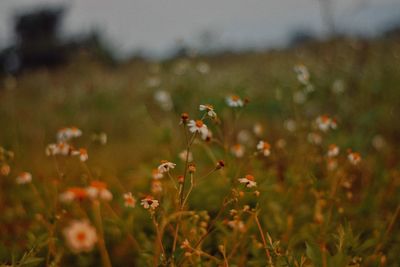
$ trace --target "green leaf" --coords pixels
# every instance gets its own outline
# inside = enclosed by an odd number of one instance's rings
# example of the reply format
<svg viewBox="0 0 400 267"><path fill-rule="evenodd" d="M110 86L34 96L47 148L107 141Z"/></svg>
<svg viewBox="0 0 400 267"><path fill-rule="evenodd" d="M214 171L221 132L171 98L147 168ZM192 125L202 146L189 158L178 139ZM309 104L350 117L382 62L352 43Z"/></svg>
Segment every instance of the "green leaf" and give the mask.
<svg viewBox="0 0 400 267"><path fill-rule="evenodd" d="M306 241L306 254L316 267L317 266L322 266L322 257L321 252L317 244L313 243L314 244L308 243Z"/></svg>

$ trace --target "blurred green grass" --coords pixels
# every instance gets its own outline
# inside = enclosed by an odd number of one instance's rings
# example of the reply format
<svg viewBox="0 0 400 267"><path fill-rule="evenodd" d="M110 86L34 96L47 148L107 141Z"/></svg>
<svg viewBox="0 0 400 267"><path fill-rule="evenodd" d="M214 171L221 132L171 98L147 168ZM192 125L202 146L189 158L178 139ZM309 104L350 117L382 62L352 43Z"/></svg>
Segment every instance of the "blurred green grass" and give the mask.
<svg viewBox="0 0 400 267"><path fill-rule="evenodd" d="M143 192L147 191L151 169L163 158L179 163L177 154L184 149L183 136L178 126L180 113L187 112L194 117L199 116L198 105L202 103L212 103L220 116L226 118L222 125L224 133L231 136L231 144L235 143L237 131L244 129L251 132L255 122L261 123L265 129L264 136L273 143L283 137L287 142L286 152L273 163L255 163L246 169L263 178L259 188L265 193L260 201L264 203L262 216L274 238L279 239L298 255L307 251L312 254L312 244L307 249L304 241L313 242L324 239L318 226L312 224L315 198L309 193L310 185L317 190L325 190L327 185L322 176L326 174L314 163L321 160L321 149L307 144L308 124L322 113L337 117L339 129L325 137L324 144L337 143L344 151L349 147L363 155L363 168L349 176L361 177L354 190L355 198L345 204L346 218L335 217L335 223L326 226L329 233L335 232L338 224L350 221L354 231L365 241L385 230L389 219L400 201L399 187L400 127L398 116L400 112L400 41L397 37L371 41L341 39L320 43L311 43L288 50L259 53L231 54L170 60L157 63L138 60L111 67L102 65L89 56L80 55L68 66L52 70L39 70L23 74L17 78L5 77L0 92L0 145L15 152L10 178L27 169L34 174L34 181L42 193L51 190L42 185L50 182L57 175L51 161L45 156L44 149L48 143L54 142L57 130L65 126L77 126L85 134L75 145L89 147L89 164L95 176L107 181L114 192L120 193L134 189ZM25 226L33 224L30 220L39 209L36 204L29 203L30 196L24 196L23 189L15 187L13 179L1 177L0 209L2 209L0 262L9 260L10 250L23 251ZM191 206L196 210L208 210L214 215L225 191L229 191L224 181L214 174L210 183L200 185L192 195ZM308 67L315 90L302 105L293 102L293 94L301 88L292 68L300 62ZM225 97L233 92L250 100L236 125L232 125L233 112L226 110ZM398 225L396 221L394 234L385 250L391 266L395 266L400 249ZM171 93L173 108L169 111L163 110L154 99L154 93L161 88ZM70 178L67 183L71 186L79 182L80 171L78 163L62 161L61 165ZM91 134L106 132L109 140L106 146L90 143ZM378 135L384 138L387 146L377 152L371 141ZM227 156L224 151L216 149L216 154L225 159L228 166L238 166L240 162ZM296 121L299 129L294 133L287 132L283 124L289 119ZM194 67L200 62L207 62L212 70L207 74L200 74ZM332 92L332 84L338 80L343 81L345 91L339 94ZM146 85L146 80L156 76L162 81L160 86L153 88ZM33 206L28 217L17 213L18 206ZM203 155L197 165L206 168L214 163ZM281 164L285 169L283 186L276 175ZM188 67L181 76L173 72L180 63ZM287 219L294 216L293 229L287 237ZM205 155L204 149L195 147L195 154ZM119 233L109 241L117 246ZM134 218L144 224L147 220L139 215ZM21 244L12 237L21 234ZM161 69L158 73L151 72L155 65ZM234 176L234 171L228 171L228 176ZM111 237L113 227L110 223Z"/></svg>

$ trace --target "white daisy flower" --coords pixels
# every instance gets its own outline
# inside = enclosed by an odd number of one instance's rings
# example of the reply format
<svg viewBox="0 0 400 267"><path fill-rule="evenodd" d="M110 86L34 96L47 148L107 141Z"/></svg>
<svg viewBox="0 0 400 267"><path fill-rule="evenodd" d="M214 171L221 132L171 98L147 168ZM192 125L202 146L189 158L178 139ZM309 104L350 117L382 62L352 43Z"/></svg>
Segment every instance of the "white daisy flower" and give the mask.
<svg viewBox="0 0 400 267"><path fill-rule="evenodd" d="M206 140L208 133L208 129L206 125L204 124L202 120L190 120L187 125L188 125L189 129L189 131L193 133L197 132L200 133L202 139Z"/></svg>
<svg viewBox="0 0 400 267"><path fill-rule="evenodd" d="M31 182L32 181L32 177L31 173L27 172L23 172L18 175L20 176L17 176L16 181L17 184L26 184Z"/></svg>
<svg viewBox="0 0 400 267"><path fill-rule="evenodd" d="M231 147L231 152L235 157L240 158L244 156L245 150L244 146L240 144L235 144L235 145Z"/></svg>
<svg viewBox="0 0 400 267"><path fill-rule="evenodd" d="M301 64L294 66L294 70L297 75L297 78L299 82L305 85L307 85L309 83L310 75L308 70L306 66L302 64Z"/></svg>
<svg viewBox="0 0 400 267"><path fill-rule="evenodd" d="M207 63L203 62L201 62L197 64L196 67L197 71L202 74L206 74L209 73L210 69L210 67Z"/></svg>
<svg viewBox="0 0 400 267"><path fill-rule="evenodd" d="M46 155L49 156L57 155L59 153L57 144L51 143L53 144L48 144L45 151Z"/></svg>
<svg viewBox="0 0 400 267"><path fill-rule="evenodd" d="M96 230L88 221L84 220L85 221L75 221L71 222L70 226L64 229L63 232L65 238L68 246L73 253L88 252L92 250L98 239L97 238Z"/></svg>
<svg viewBox="0 0 400 267"><path fill-rule="evenodd" d="M328 149L327 156L330 157L335 157L339 154L340 150L338 146L334 144L331 144Z"/></svg>
<svg viewBox="0 0 400 267"><path fill-rule="evenodd" d="M203 104L199 106L199 110L202 111L206 111L208 116L212 118L218 117L217 116L217 115L215 111L214 110L213 106L208 104L204 104L203 106Z"/></svg>
<svg viewBox="0 0 400 267"><path fill-rule="evenodd" d="M322 142L322 136L320 134L313 132L312 132L308 134L307 137L308 142L315 145L320 145Z"/></svg>
<svg viewBox="0 0 400 267"><path fill-rule="evenodd" d="M134 208L136 204L136 199L133 197L131 192L130 192L123 194L125 208L126 207Z"/></svg>
<svg viewBox="0 0 400 267"><path fill-rule="evenodd" d="M93 199L99 198L102 200L108 201L112 200L112 194L107 188L107 184L103 182L99 181L92 181L89 187L86 188L87 193L90 198Z"/></svg>
<svg viewBox="0 0 400 267"><path fill-rule="evenodd" d="M188 162L192 162L193 160L193 155L189 150L189 154L187 154L187 150L183 150L183 151L179 153L179 158L183 161L185 162L187 157L188 161Z"/></svg>
<svg viewBox="0 0 400 267"><path fill-rule="evenodd" d="M88 160L88 154L86 149L82 148L78 150L73 150L71 153L71 155L75 156L79 156L80 160L80 161L84 162Z"/></svg>
<svg viewBox="0 0 400 267"><path fill-rule="evenodd" d="M150 209L155 210L159 205L159 201L154 199L152 196L146 196L145 198L141 200L141 205L146 209Z"/></svg>
<svg viewBox="0 0 400 267"><path fill-rule="evenodd" d="M250 175L246 175L244 178L240 178L237 180L241 183L247 185L245 186L249 188L253 187L256 187L257 185L257 183L255 181L254 176Z"/></svg>
<svg viewBox="0 0 400 267"><path fill-rule="evenodd" d="M317 127L322 131L325 132L329 130L330 129L335 129L337 128L337 124L336 120L333 119L326 115L320 115L322 116L318 116L315 122L316 122Z"/></svg>
<svg viewBox="0 0 400 267"><path fill-rule="evenodd" d="M226 98L226 103L227 101L228 106L233 107L242 107L244 104L243 100L238 96L236 95L231 95Z"/></svg>
<svg viewBox="0 0 400 267"><path fill-rule="evenodd" d="M271 151L270 152L271 147L269 143L265 141L259 141L258 145L257 143L257 148L263 155L267 157L268 156L270 155Z"/></svg>
<svg viewBox="0 0 400 267"><path fill-rule="evenodd" d="M158 166L158 170L160 174L164 173L169 172L170 169L174 169L176 165L177 164L168 161L162 160L160 165Z"/></svg>
<svg viewBox="0 0 400 267"><path fill-rule="evenodd" d="M361 159L361 155L357 152L353 152L349 151L348 157L348 161L349 160L351 164L356 165L360 163Z"/></svg>

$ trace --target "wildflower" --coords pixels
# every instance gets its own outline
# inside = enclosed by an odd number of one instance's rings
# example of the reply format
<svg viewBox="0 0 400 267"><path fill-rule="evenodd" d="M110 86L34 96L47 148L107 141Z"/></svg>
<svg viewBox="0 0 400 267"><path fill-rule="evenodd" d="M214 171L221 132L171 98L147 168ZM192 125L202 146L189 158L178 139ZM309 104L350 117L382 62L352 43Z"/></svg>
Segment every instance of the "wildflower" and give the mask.
<svg viewBox="0 0 400 267"><path fill-rule="evenodd" d="M125 208L126 207L134 208L136 204L136 199L133 197L131 192L130 192L123 194Z"/></svg>
<svg viewBox="0 0 400 267"><path fill-rule="evenodd" d="M203 62L201 62L197 64L196 67L197 71L202 74L206 74L209 73L210 69L210 67L207 63Z"/></svg>
<svg viewBox="0 0 400 267"><path fill-rule="evenodd" d="M87 193L90 198L93 199L100 198L101 200L110 201L112 198L113 197L111 192L107 189L107 184L103 182L99 181L92 181L90 184L90 186L86 188Z"/></svg>
<svg viewBox="0 0 400 267"><path fill-rule="evenodd" d="M190 120L187 125L188 125L189 129L190 132L195 133L197 133L196 132L201 134L202 139L206 140L208 133L208 129L206 125L204 124L202 120L198 120L194 121L195 120Z"/></svg>
<svg viewBox="0 0 400 267"><path fill-rule="evenodd" d="M235 145L231 147L231 152L235 157L240 158L244 156L245 150L243 145L239 144L235 144Z"/></svg>
<svg viewBox="0 0 400 267"><path fill-rule="evenodd" d="M159 90L154 93L154 98L155 100L160 106L164 111L168 111L172 110L173 106L173 104L171 96L167 91L163 90Z"/></svg>
<svg viewBox="0 0 400 267"><path fill-rule="evenodd" d="M263 155L267 157L268 156L269 156L271 152L270 149L271 147L269 143L265 141L259 141L258 145L257 143L257 148L262 154L263 152Z"/></svg>
<svg viewBox="0 0 400 267"><path fill-rule="evenodd" d="M237 180L241 183L247 185L245 186L249 188L253 187L256 187L257 183L256 184L254 176L250 175L246 175L244 178L240 178Z"/></svg>
<svg viewBox="0 0 400 267"><path fill-rule="evenodd" d="M102 132L98 134L93 134L92 137L92 141L100 143L101 145L105 145L107 142L107 134L103 132Z"/></svg>
<svg viewBox="0 0 400 267"><path fill-rule="evenodd" d="M361 155L357 152L353 152L350 150L349 149L348 156L348 160L349 160L351 164L356 165L361 161Z"/></svg>
<svg viewBox="0 0 400 267"><path fill-rule="evenodd" d="M325 115L321 115L316 118L316 123L319 129L324 132L328 131L331 127L331 129L335 129L337 128L337 124L336 120L330 118L329 116Z"/></svg>
<svg viewBox="0 0 400 267"><path fill-rule="evenodd" d="M189 114L185 112L181 114L181 120L180 124L184 124L186 125L189 119Z"/></svg>
<svg viewBox="0 0 400 267"><path fill-rule="evenodd" d="M256 136L260 136L262 135L264 130L262 124L258 123L256 123L253 127L253 131Z"/></svg>
<svg viewBox="0 0 400 267"><path fill-rule="evenodd" d="M145 198L141 200L141 204L145 209L149 209L154 210L159 206L159 201L154 199L152 196L146 196Z"/></svg>
<svg viewBox="0 0 400 267"><path fill-rule="evenodd" d="M57 144L52 143L52 144L47 145L45 152L47 156L50 156L58 154L58 149Z"/></svg>
<svg viewBox="0 0 400 267"><path fill-rule="evenodd" d="M223 160L219 160L217 163L216 169L223 169L221 168L225 167L225 162Z"/></svg>
<svg viewBox="0 0 400 267"><path fill-rule="evenodd" d="M208 104L203 104L205 105L200 105L199 108L200 111L206 111L208 116L212 118L218 117L217 116L217 115L215 111L214 110L213 106Z"/></svg>
<svg viewBox="0 0 400 267"><path fill-rule="evenodd" d="M298 81L304 85L307 85L309 83L310 75L308 70L306 66L302 64L301 64L294 66L294 70L297 75L297 77Z"/></svg>
<svg viewBox="0 0 400 267"><path fill-rule="evenodd" d="M11 170L10 166L7 164L3 164L0 169L0 174L4 176L8 176Z"/></svg>
<svg viewBox="0 0 400 267"><path fill-rule="evenodd" d="M313 132L312 132L308 134L307 137L308 142L312 144L319 145L322 143L322 136L320 134Z"/></svg>
<svg viewBox="0 0 400 267"><path fill-rule="evenodd" d="M372 144L373 146L376 150L380 150L382 149L386 146L386 142L383 136L381 135L375 135L372 140Z"/></svg>
<svg viewBox="0 0 400 267"><path fill-rule="evenodd" d="M57 145L57 149L55 150L56 154L64 155L65 156L69 155L72 149L70 145L64 142L59 142Z"/></svg>
<svg viewBox="0 0 400 267"><path fill-rule="evenodd" d="M180 175L177 177L178 183L183 184L184 180L184 176L182 175Z"/></svg>
<svg viewBox="0 0 400 267"><path fill-rule="evenodd" d="M293 132L297 129L297 125L295 121L293 119L289 119L284 122L284 126L289 132Z"/></svg>
<svg viewBox="0 0 400 267"><path fill-rule="evenodd" d="M159 77L155 76L151 77L149 77L146 81L146 82L147 87L153 88L157 87L161 85L161 79Z"/></svg>
<svg viewBox="0 0 400 267"><path fill-rule="evenodd" d="M22 172L18 177L17 175L16 182L18 184L26 184L31 182L32 181L32 177L31 173L27 172Z"/></svg>
<svg viewBox="0 0 400 267"><path fill-rule="evenodd" d="M186 162L187 159L188 161L189 162L193 161L193 155L189 150L189 154L187 150L183 150L180 154L179 152L179 157L182 161Z"/></svg>
<svg viewBox="0 0 400 267"><path fill-rule="evenodd" d="M82 131L79 128L75 127L71 127L67 128L64 128L60 129L57 133L57 140L60 142L62 142L70 140L70 139L79 137L82 135Z"/></svg>
<svg viewBox="0 0 400 267"><path fill-rule="evenodd" d="M71 154L71 155L75 156L79 156L80 160L80 161L85 162L88 158L88 154L86 149L82 148L81 149L72 151Z"/></svg>
<svg viewBox="0 0 400 267"><path fill-rule="evenodd" d="M158 170L160 174L167 172L169 172L170 169L174 169L176 165L177 164L168 161L162 160L160 165L158 166Z"/></svg>
<svg viewBox="0 0 400 267"><path fill-rule="evenodd" d="M329 156L327 157L335 157L339 154L339 150L340 150L338 146L334 144L331 144L328 149L327 155Z"/></svg>
<svg viewBox="0 0 400 267"><path fill-rule="evenodd" d="M187 70L188 70L190 66L190 62L188 60L184 59L177 62L174 66L173 72L177 75L181 75L185 74Z"/></svg>
<svg viewBox="0 0 400 267"><path fill-rule="evenodd" d="M231 228L240 232L245 232L246 230L246 229L245 225L243 221L239 219L235 219L233 220L232 220L228 222L228 226L232 227Z"/></svg>
<svg viewBox="0 0 400 267"><path fill-rule="evenodd" d="M343 80L335 80L332 85L332 89L331 87L332 92L336 94L340 94L344 92L346 88L345 89L345 84Z"/></svg>
<svg viewBox="0 0 400 267"><path fill-rule="evenodd" d="M331 129L337 129L337 122L335 118L332 118L331 121Z"/></svg>
<svg viewBox="0 0 400 267"><path fill-rule="evenodd" d="M235 209L231 209L229 213L230 213L231 216L234 216L238 214L238 211Z"/></svg>
<svg viewBox="0 0 400 267"><path fill-rule="evenodd" d="M80 137L82 135L82 131L76 127L71 127L70 130L70 134L72 138Z"/></svg>
<svg viewBox="0 0 400 267"><path fill-rule="evenodd" d="M94 227L90 225L88 221L84 220L85 221L73 221L70 226L64 229L63 232L68 246L73 253L88 252L92 250L94 246L97 241L97 236L96 231Z"/></svg>
<svg viewBox="0 0 400 267"><path fill-rule="evenodd" d="M181 248L187 251L190 251L191 249L190 243L189 243L188 239L185 239L182 243L180 247Z"/></svg>
<svg viewBox="0 0 400 267"><path fill-rule="evenodd" d="M278 139L276 142L276 146L281 149L285 148L287 143L286 144L286 140L281 138L282 139Z"/></svg>
<svg viewBox="0 0 400 267"><path fill-rule="evenodd" d="M60 128L62 129L58 130L57 135L57 140L60 141L64 141L70 139L70 133L69 128Z"/></svg>
<svg viewBox="0 0 400 267"><path fill-rule="evenodd" d="M155 179L159 179L163 178L163 174L157 169L153 169L152 172L152 178Z"/></svg>
<svg viewBox="0 0 400 267"><path fill-rule="evenodd" d="M162 184L160 180L152 180L151 183L151 192L155 194L158 193L162 192L163 188L162 189Z"/></svg>
<svg viewBox="0 0 400 267"><path fill-rule="evenodd" d="M242 107L244 104L243 100L238 96L236 95L231 95L226 98L226 103L227 101L228 106L233 107Z"/></svg>
<svg viewBox="0 0 400 267"><path fill-rule="evenodd" d="M195 164L192 163L188 165L188 169L189 173L195 173L196 172L196 168Z"/></svg>
<svg viewBox="0 0 400 267"><path fill-rule="evenodd" d="M65 203L69 203L75 200L77 200L81 201L86 198L87 198L88 194L86 189L78 187L71 187L61 194L60 195L60 201Z"/></svg>
<svg viewBox="0 0 400 267"><path fill-rule="evenodd" d="M239 143L246 143L244 144L251 142L252 137L250 132L249 131L244 129L245 130L240 130L238 134L237 135L237 139Z"/></svg>

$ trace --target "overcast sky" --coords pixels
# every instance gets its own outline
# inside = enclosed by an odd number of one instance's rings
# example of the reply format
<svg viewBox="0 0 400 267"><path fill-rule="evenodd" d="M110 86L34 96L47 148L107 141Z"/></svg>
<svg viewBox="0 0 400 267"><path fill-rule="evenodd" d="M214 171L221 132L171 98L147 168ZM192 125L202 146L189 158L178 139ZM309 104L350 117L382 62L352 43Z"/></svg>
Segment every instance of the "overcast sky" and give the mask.
<svg viewBox="0 0 400 267"><path fill-rule="evenodd" d="M246 48L276 47L286 43L291 33L296 30L307 29L322 37L326 29L322 23L320 9L318 0L112 0L0 0L0 47L12 41L12 17L16 12L46 4L61 4L67 7L67 11L63 26L64 33L68 34L86 31L95 28L100 29L120 55L136 49L142 49L158 54L163 54L174 46L179 39L189 44L200 45L201 34L208 31L213 33L214 38L213 45L221 47ZM400 21L400 0L333 0L336 27L342 31L369 34L377 34L388 22Z"/></svg>

